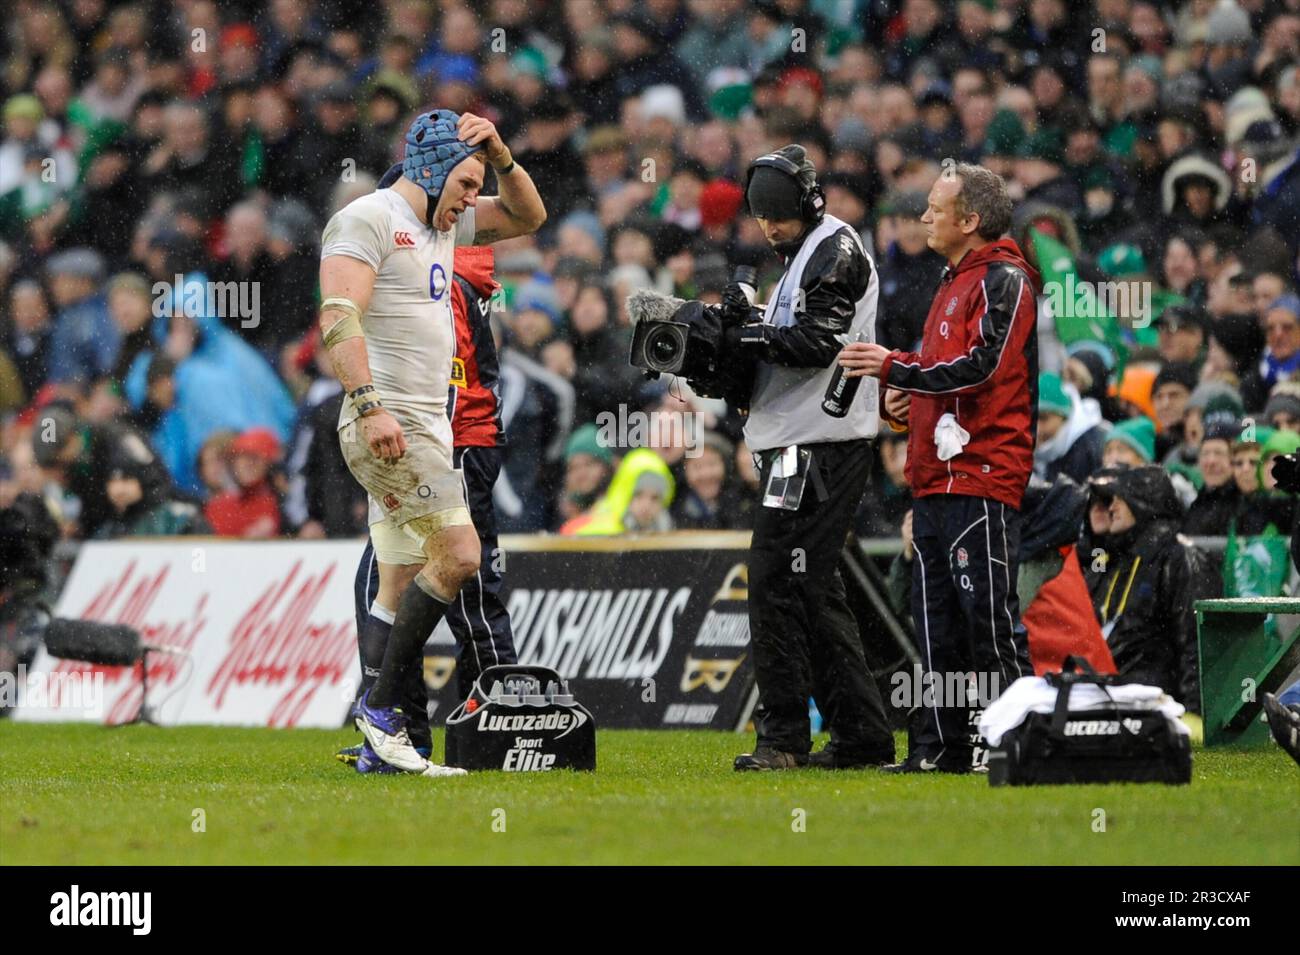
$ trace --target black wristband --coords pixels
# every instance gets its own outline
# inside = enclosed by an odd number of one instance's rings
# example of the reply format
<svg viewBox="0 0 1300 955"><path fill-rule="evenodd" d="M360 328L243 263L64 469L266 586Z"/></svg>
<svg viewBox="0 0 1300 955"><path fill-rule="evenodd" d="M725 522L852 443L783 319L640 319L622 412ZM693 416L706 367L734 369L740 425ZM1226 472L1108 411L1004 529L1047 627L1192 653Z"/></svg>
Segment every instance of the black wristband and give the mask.
<svg viewBox="0 0 1300 955"><path fill-rule="evenodd" d="M497 170L497 175L504 175L509 173L513 171L516 167L517 163L513 159L509 166L503 169Z"/></svg>

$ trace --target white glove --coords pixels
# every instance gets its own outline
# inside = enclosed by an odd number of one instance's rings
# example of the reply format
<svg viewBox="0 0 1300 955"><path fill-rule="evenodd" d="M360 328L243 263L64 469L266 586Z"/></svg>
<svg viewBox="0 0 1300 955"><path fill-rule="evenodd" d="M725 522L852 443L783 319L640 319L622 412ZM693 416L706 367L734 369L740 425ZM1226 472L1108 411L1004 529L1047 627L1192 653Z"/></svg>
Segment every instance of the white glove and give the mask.
<svg viewBox="0 0 1300 955"><path fill-rule="evenodd" d="M970 439L970 433L962 428L952 413L944 413L936 424L934 438L937 448L937 454L940 461L947 461L959 455Z"/></svg>

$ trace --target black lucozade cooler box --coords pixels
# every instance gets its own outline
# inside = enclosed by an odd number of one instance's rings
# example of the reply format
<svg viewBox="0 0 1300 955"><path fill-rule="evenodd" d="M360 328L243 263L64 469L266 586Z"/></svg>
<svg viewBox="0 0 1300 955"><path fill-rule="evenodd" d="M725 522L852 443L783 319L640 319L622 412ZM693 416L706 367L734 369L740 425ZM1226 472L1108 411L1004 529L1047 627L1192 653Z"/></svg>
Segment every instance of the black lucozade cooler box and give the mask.
<svg viewBox="0 0 1300 955"><path fill-rule="evenodd" d="M595 770L596 766L595 727L591 713L574 699L565 681L552 668L529 665L495 665L482 671L469 697L454 709L446 721L446 764L471 770L544 771L555 769Z"/></svg>

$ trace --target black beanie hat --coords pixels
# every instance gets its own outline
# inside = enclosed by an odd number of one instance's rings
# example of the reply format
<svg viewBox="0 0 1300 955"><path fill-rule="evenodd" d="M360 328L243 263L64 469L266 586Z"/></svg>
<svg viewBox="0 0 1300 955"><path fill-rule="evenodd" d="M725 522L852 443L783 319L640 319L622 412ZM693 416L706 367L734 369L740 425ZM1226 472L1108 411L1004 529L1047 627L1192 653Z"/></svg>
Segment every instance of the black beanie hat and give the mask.
<svg viewBox="0 0 1300 955"><path fill-rule="evenodd" d="M775 168L767 166L759 166L753 170L749 183L746 198L750 213L753 217L773 220L802 219L801 199L802 192L800 185L793 177Z"/></svg>
<svg viewBox="0 0 1300 955"><path fill-rule="evenodd" d="M1174 383L1182 385L1190 392L1196 388L1198 382L1196 368L1188 363L1172 362L1166 364L1160 369L1154 381L1152 391L1153 395L1163 384Z"/></svg>

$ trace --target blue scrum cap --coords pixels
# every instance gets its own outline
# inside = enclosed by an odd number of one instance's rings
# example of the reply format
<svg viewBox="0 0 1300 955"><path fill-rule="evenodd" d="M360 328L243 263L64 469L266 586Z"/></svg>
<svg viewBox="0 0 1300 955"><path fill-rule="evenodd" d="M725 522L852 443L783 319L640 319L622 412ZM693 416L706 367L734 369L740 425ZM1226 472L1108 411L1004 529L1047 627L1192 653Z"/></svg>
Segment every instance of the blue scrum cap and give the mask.
<svg viewBox="0 0 1300 955"><path fill-rule="evenodd" d="M482 147L472 146L458 139L459 114L449 110L437 109L417 117L406 133L402 174L425 189L435 204L452 169Z"/></svg>

